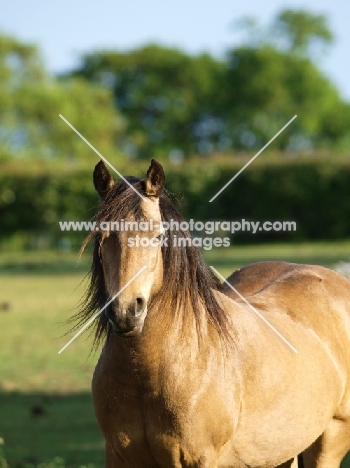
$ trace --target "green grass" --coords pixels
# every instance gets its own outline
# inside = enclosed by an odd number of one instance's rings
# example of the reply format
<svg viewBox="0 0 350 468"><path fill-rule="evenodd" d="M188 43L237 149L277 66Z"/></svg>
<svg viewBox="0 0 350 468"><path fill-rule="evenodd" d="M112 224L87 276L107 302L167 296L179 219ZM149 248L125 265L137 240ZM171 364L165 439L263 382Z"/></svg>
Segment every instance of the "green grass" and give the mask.
<svg viewBox="0 0 350 468"><path fill-rule="evenodd" d="M61 355L57 353L73 334L64 335L70 328L65 322L73 313L86 285L82 281L88 269L88 261L84 259L80 266L75 266L75 255L50 252L38 253L31 252L24 254L7 253L0 256L0 306L7 303L8 310L0 310L0 435L4 440L5 455L12 467L22 467L28 464L48 463L57 456L65 460L65 466L71 468L93 463L95 467L103 466L103 450L104 442L96 422L91 399L90 386L91 378L98 355L90 355L91 339L81 336L70 345Z"/></svg>
<svg viewBox="0 0 350 468"><path fill-rule="evenodd" d="M58 352L73 334L64 335L70 327L65 322L72 314L86 287L86 282L82 282L89 268L89 254L83 256L77 265L77 253L61 252L28 252L24 253L4 252L0 256L0 435L4 440L5 455L12 467L24 467L31 463L35 466L41 463L48 463L57 456L65 460L65 467L74 468L91 463L97 468L103 466L103 440L96 422L91 401L90 384L93 371L99 353L90 356L91 339L84 336L79 337L59 356ZM207 262L215 267L225 276L229 275L234 269L255 261L266 260L283 260L332 266L338 262L350 260L350 241L333 243L277 244L270 245L238 246L204 252ZM350 467L350 461L344 464Z"/></svg>
<svg viewBox="0 0 350 468"><path fill-rule="evenodd" d="M47 275L78 274L82 274L82 278L88 272L90 264L90 257L88 249L86 253L79 257L79 252L55 251L29 251L23 252L11 251L0 251L0 275L9 274L9 275L18 274L43 274Z"/></svg>
<svg viewBox="0 0 350 468"><path fill-rule="evenodd" d="M73 334L64 335L69 329L69 325L64 323L73 313L84 288L80 285L83 275L79 274L63 275L52 275L48 276L41 274L33 275L18 274L1 276L1 284L0 303L8 304L9 310L0 311L0 371L1 379L0 386L3 390L61 392L89 390L89 381L97 356L89 356L91 341L81 337L77 340L60 355L57 353Z"/></svg>
<svg viewBox="0 0 350 468"><path fill-rule="evenodd" d="M19 468L26 464L32 464L47 463L59 455L64 461L66 467L76 467L90 463L97 467L102 467L104 463L104 441L97 426L90 393L85 392L69 394L23 393L0 393L0 410L1 416L0 431L5 443L4 448L7 461L12 465Z"/></svg>

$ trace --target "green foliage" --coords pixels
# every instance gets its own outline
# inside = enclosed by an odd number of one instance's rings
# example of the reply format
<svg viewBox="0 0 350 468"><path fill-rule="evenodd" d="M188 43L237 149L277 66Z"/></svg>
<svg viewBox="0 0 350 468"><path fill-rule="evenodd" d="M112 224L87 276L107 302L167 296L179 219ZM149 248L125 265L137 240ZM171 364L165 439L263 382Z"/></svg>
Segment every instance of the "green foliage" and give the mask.
<svg viewBox="0 0 350 468"><path fill-rule="evenodd" d="M243 219L256 221L293 220L297 222L297 231L288 233L259 233L255 235L239 233L233 236L237 241L252 242L278 240L311 240L348 238L350 234L350 211L349 207L350 167L349 163L317 163L305 161L295 162L288 162L249 167L214 201L208 206L209 201L241 167L228 165L220 167L206 165L207 178L203 169L193 167L193 172L188 170L171 174L167 177L170 184L174 181L181 190L185 202L183 212L187 218L218 219L239 220ZM195 190L191 189L192 182L196 177L196 173L201 175L201 186Z"/></svg>
<svg viewBox="0 0 350 468"><path fill-rule="evenodd" d="M349 135L350 123L350 105L342 102L334 86L323 76L309 59L297 57L277 50L268 45L260 48L240 47L230 52L229 59L229 66L226 73L226 85L222 93L222 107L228 122L227 135L231 137L235 148L260 148L296 114L298 117L287 130L280 135L274 145L282 149L298 151L330 145Z"/></svg>
<svg viewBox="0 0 350 468"><path fill-rule="evenodd" d="M269 27L261 30L253 19L239 22L249 34L244 44L228 50L225 58L219 59L204 53L193 57L180 50L152 44L127 52L113 51L94 51L83 56L80 67L59 78L52 78L46 72L37 48L0 34L0 98L3 105L0 110L0 160L17 158L80 161L92 150L57 116L61 114L103 154L120 160L121 152L130 157L168 159L176 162L195 154L205 155L232 150L259 150L296 114L298 119L273 142L274 147L290 152L330 148L341 152L350 145L350 104L342 100L337 90L317 67L315 59L320 49L331 43L333 37L325 16L301 10L283 9L272 21Z"/></svg>
<svg viewBox="0 0 350 468"><path fill-rule="evenodd" d="M179 146L185 153L198 151L197 145L200 138L198 127L202 121L209 118L215 97L215 88L213 86L225 65L206 54L192 57L178 50L154 45L149 45L130 52L96 52L85 56L81 68L74 72L73 76L81 76L90 81L106 85L113 89L118 108L128 120L128 137L124 142L125 151L143 157L149 157L151 152L160 148L163 153Z"/></svg>
<svg viewBox="0 0 350 468"><path fill-rule="evenodd" d="M169 160L177 162L196 154L205 155L233 150L258 150L266 143L296 114L298 118L273 144L280 149L297 153L301 151L328 148L343 151L350 146L350 104L342 99L337 90L319 69L314 59L319 56L320 50L331 43L333 37L325 16L301 10L283 9L272 21L269 27L261 29L253 19L245 19L239 23L249 35L242 45L230 48L222 60L204 53L193 56L179 50L151 44L127 52L113 51L93 51L82 57L80 67L60 77L52 78L46 72L37 48L0 34L0 160L17 158L56 160L82 161L91 150L57 115L62 114L74 126L104 155L119 157L122 153L134 158Z"/></svg>
<svg viewBox="0 0 350 468"><path fill-rule="evenodd" d="M336 89L322 73L311 59L320 47L331 43L332 34L323 15L315 15L303 10L282 10L266 30L259 31L255 22L250 20L240 24L250 33L246 44L228 50L225 60L216 59L208 55L190 56L181 51L154 45L150 45L128 52L99 51L88 54L84 57L80 68L72 72L71 76L79 76L89 81L107 86L114 92L116 105L120 112L127 117L128 125L125 138L123 142L125 151L139 157L189 156L196 153L205 154L228 149L259 149L297 113L298 119L276 142L279 148L296 151L327 147L343 148L350 143L350 105L341 99Z"/></svg>
<svg viewBox="0 0 350 468"><path fill-rule="evenodd" d="M260 148L294 115L299 115L290 128L282 134L274 144L281 149L300 151L326 147L345 148L350 142L350 105L341 99L337 90L316 66L312 59L321 46L330 45L333 37L324 15L315 15L304 10L295 10L285 9L279 13L268 28L260 30L256 22L249 18L242 19L239 24L249 35L244 44L229 51L227 69L221 96L225 119L228 123L226 130L234 148Z"/></svg>
<svg viewBox="0 0 350 468"><path fill-rule="evenodd" d="M116 153L115 145L124 130L124 123L113 104L113 97L109 90L101 86L77 79L60 82L47 75L42 64L38 50L33 46L26 45L6 36L0 36L0 97L2 104L0 111L0 159L12 157L43 158L48 159L63 158L72 160L84 158L89 150L84 142L58 117L60 113L103 153Z"/></svg>
<svg viewBox="0 0 350 468"><path fill-rule="evenodd" d="M249 16L245 16L235 21L233 25L236 32L243 33L243 40L240 41L245 45L257 49L267 45L283 52L303 58L319 58L326 48L332 44L334 38L331 30L328 24L328 18L324 15L311 13L303 9L290 9L286 8L279 12L266 27L261 27L257 20L253 17Z"/></svg>
<svg viewBox="0 0 350 468"><path fill-rule="evenodd" d="M40 239L47 237L53 242L57 242L62 237L71 238L74 246L80 244L86 233L68 233L63 236L59 229L58 221L71 220L89 220L93 214L93 207L99 202L92 186L91 173L82 172L70 174L66 172L60 173L51 172L41 174L9 173L0 175L0 184L2 193L0 203L1 237L7 237L12 233L18 233L26 236L27 244L31 242L30 238L34 235L40 243Z"/></svg>
<svg viewBox="0 0 350 468"><path fill-rule="evenodd" d="M316 15L304 10L297 10L285 9L279 13L275 20L273 28L278 37L287 50L298 55L307 56L313 55L315 48L323 48L328 45L333 41L333 35L329 28L325 15Z"/></svg>
<svg viewBox="0 0 350 468"><path fill-rule="evenodd" d="M276 240L335 239L350 237L350 214L349 210L350 164L339 161L327 161L317 163L307 160L278 162L262 165L258 163L243 172L212 204L207 202L243 165L223 163L219 165L208 160L204 166L201 162L166 168L168 188L181 199L180 210L187 219L192 218L200 220L235 220L244 219L256 221L275 220L295 220L297 224L297 232L256 234L260 241ZM31 174L17 173L13 171L0 173L0 213L1 225L0 238L4 239L16 233L26 237L40 239L45 236L49 239L53 246L68 238L73 246L79 246L86 233L82 232L60 232L58 221L75 221L91 219L99 202L91 180L91 171L73 171L69 173L56 171L51 173ZM234 236L241 241L251 241L251 235L245 237L240 233Z"/></svg>

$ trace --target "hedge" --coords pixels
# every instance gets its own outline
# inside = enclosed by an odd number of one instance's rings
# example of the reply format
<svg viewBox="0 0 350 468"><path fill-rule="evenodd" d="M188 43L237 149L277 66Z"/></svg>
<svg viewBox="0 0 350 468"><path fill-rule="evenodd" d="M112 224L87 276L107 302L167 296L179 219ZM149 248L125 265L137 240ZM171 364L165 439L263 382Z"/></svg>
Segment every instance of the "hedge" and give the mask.
<svg viewBox="0 0 350 468"><path fill-rule="evenodd" d="M253 241L283 240L294 241L350 238L350 164L343 162L290 161L264 165L254 163L241 174L211 203L208 202L220 189L240 169L241 165L225 164L220 165L205 161L201 163L166 167L167 186L177 197L180 210L186 219L211 220L290 221L297 221L297 232L279 233L257 233ZM0 239L4 240L16 235L28 239L32 237L49 239L52 246L64 238L75 244L79 244L84 236L73 232L63 234L59 229L58 220L90 220L98 204L98 197L93 188L91 171L84 170L28 171L19 171L11 168L0 170ZM252 242L252 235L234 234L236 242Z"/></svg>

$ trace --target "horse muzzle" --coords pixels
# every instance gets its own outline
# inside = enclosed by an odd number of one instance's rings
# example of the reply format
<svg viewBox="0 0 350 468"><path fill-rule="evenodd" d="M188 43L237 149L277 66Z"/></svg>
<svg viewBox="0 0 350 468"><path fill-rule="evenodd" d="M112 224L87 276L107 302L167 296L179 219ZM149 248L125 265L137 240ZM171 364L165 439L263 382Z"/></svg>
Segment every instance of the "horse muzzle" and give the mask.
<svg viewBox="0 0 350 468"><path fill-rule="evenodd" d="M147 302L143 296L139 296L130 304L127 305L123 304L116 300L110 303L105 310L105 314L111 326L112 330L116 335L124 337L131 337L140 335L142 333L144 322L147 312Z"/></svg>

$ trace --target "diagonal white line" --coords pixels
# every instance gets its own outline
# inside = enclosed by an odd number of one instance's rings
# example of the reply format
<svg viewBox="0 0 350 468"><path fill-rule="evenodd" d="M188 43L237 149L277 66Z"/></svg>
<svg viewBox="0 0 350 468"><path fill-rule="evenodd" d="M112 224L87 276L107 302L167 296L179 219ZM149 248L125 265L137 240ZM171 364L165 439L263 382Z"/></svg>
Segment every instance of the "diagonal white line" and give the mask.
<svg viewBox="0 0 350 468"><path fill-rule="evenodd" d="M272 325L270 323L263 315L248 302L246 298L239 293L218 271L212 266L209 267L218 275L218 277L222 280L242 299L251 310L263 320L266 325L276 333L279 337L291 350L297 354L298 352L295 347L292 346L287 339L283 337L279 331Z"/></svg>
<svg viewBox="0 0 350 468"><path fill-rule="evenodd" d="M251 163L252 162L265 150L273 140L277 138L284 130L293 121L297 118L297 115L295 115L283 128L279 130L279 131L252 159L245 164L245 166L236 173L235 176L230 179L216 194L208 201L211 202L223 191L224 191L227 186L245 170Z"/></svg>
<svg viewBox="0 0 350 468"><path fill-rule="evenodd" d="M130 184L116 168L93 146L75 127L60 114L59 113L59 117L78 135L96 154L112 169L117 173L119 177L123 179L126 184L136 193L142 200L147 201L149 201L139 193L132 184Z"/></svg>
<svg viewBox="0 0 350 468"><path fill-rule="evenodd" d="M87 322L74 336L74 337L57 353L60 354L79 336L97 317L107 308L109 304L137 278L147 267L146 265L140 269L111 299L92 317Z"/></svg>

